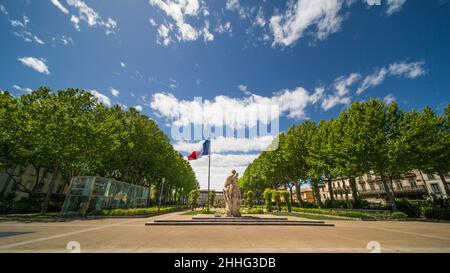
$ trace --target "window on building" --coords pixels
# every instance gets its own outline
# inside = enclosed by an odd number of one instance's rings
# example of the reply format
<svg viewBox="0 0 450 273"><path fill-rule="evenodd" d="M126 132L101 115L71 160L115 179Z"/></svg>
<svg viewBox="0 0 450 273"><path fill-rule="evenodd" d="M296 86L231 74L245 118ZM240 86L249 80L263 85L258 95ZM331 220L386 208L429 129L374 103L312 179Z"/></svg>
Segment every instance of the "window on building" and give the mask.
<svg viewBox="0 0 450 273"><path fill-rule="evenodd" d="M338 186L339 189L341 187L340 182L337 182Z"/></svg>
<svg viewBox="0 0 450 273"><path fill-rule="evenodd" d="M417 188L417 182L415 178L410 178L409 180L410 184L413 189L416 188Z"/></svg>
<svg viewBox="0 0 450 273"><path fill-rule="evenodd" d="M434 194L441 194L441 191L439 185L436 183L434 183L430 185L432 190Z"/></svg>
<svg viewBox="0 0 450 273"><path fill-rule="evenodd" d="M384 185L381 183L379 183L378 186L380 190L385 190Z"/></svg>
<svg viewBox="0 0 450 273"><path fill-rule="evenodd" d="M403 189L403 185L400 179L397 179L396 182L397 189L402 190Z"/></svg>
<svg viewBox="0 0 450 273"><path fill-rule="evenodd" d="M433 174L426 174L426 175L429 181L430 180L434 180L435 179L435 175Z"/></svg>
<svg viewBox="0 0 450 273"><path fill-rule="evenodd" d="M364 193L366 190L366 185L364 184L359 185L361 186L361 189Z"/></svg>
<svg viewBox="0 0 450 273"><path fill-rule="evenodd" d="M374 183L370 183L369 186L370 184L370 188L373 192L375 190L375 186Z"/></svg>

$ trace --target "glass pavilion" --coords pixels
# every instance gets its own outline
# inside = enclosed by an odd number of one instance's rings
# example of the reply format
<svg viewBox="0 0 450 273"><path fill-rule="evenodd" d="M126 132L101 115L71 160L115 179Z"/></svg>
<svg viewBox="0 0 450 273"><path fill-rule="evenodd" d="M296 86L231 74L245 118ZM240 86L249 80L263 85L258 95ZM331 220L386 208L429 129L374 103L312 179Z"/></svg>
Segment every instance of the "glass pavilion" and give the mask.
<svg viewBox="0 0 450 273"><path fill-rule="evenodd" d="M119 209L146 207L149 199L150 189L147 187L140 186L95 176L81 176L72 178L70 185L62 210L62 215L85 215L89 212L106 209Z"/></svg>

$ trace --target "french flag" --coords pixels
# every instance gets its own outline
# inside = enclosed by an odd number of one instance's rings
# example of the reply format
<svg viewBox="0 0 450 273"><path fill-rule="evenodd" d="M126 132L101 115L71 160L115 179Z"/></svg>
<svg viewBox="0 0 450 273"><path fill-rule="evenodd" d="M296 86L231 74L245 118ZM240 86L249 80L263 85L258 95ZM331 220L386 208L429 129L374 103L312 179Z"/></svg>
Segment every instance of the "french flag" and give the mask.
<svg viewBox="0 0 450 273"><path fill-rule="evenodd" d="M189 161L194 160L196 160L200 158L204 155L209 155L210 151L210 140L205 140L207 141L204 141L200 149L197 150L192 152L188 157L188 159Z"/></svg>

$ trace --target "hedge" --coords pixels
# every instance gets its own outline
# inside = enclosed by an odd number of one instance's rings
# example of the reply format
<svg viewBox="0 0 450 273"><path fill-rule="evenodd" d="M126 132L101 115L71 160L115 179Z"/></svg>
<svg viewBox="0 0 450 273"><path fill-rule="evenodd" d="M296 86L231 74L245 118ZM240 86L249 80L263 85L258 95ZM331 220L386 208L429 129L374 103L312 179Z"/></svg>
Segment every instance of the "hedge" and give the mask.
<svg viewBox="0 0 450 273"><path fill-rule="evenodd" d="M427 208L424 210L424 214L425 218L429 219L446 220L450 220L450 208Z"/></svg>
<svg viewBox="0 0 450 273"><path fill-rule="evenodd" d="M294 208L296 207L292 208L292 211L297 212L308 213L319 214L337 216L355 218L360 218L373 219L376 218L372 215L366 213L351 211L340 211L328 209L317 209L313 208L309 209L305 208Z"/></svg>
<svg viewBox="0 0 450 273"><path fill-rule="evenodd" d="M149 216L167 213L173 212L184 209L187 209L187 206L170 206L166 207L161 207L159 211L158 212L158 207L141 208L127 209L120 209L104 210L94 211L88 214L90 215L103 216Z"/></svg>

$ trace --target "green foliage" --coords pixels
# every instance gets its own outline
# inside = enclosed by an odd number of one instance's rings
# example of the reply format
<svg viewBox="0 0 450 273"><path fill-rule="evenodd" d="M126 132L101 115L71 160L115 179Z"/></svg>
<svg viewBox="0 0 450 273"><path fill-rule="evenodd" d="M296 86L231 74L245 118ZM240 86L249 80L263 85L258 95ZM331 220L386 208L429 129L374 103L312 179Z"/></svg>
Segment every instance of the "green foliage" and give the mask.
<svg viewBox="0 0 450 273"><path fill-rule="evenodd" d="M364 102L355 102L339 114L338 118L317 123L309 121L294 125L286 132L280 134L273 142L270 147L278 146L278 149L268 149L261 153L247 168L241 180L241 184L244 189L260 192L267 188L278 188L285 185L294 185L299 188L302 183L308 183L313 187L318 207L322 206L319 193L319 185L337 178L350 180L349 191L355 201L351 205L355 208L368 208L372 207L357 196L356 177L372 172L381 179L393 210L397 210L396 201L392 192L388 186L390 180L414 169L419 169L426 173L438 173L443 183L446 175L450 170L450 104L446 107L445 114L440 116L427 107L421 113L414 110L408 112L402 111L395 102L386 104L378 99L371 99ZM328 202L327 207L337 206ZM449 186L444 189L450 194ZM346 207L341 204L337 204L338 207Z"/></svg>
<svg viewBox="0 0 450 273"><path fill-rule="evenodd" d="M271 189L265 189L264 192L264 196L265 208L268 212L272 211L272 202L273 190Z"/></svg>
<svg viewBox="0 0 450 273"><path fill-rule="evenodd" d="M288 191L282 191L281 194L283 198L284 202L284 204L285 204L288 211L289 212L291 212L292 208L290 196L290 192Z"/></svg>
<svg viewBox="0 0 450 273"><path fill-rule="evenodd" d="M274 191L274 196L276 207L278 211L281 211L281 195L280 191Z"/></svg>
<svg viewBox="0 0 450 273"><path fill-rule="evenodd" d="M198 207L198 204L199 194L198 190L192 190L189 194L189 207L193 210Z"/></svg>
<svg viewBox="0 0 450 273"><path fill-rule="evenodd" d="M398 210L401 212L403 212L410 218L417 218L421 217L421 210L418 204L413 203L406 199L398 199L396 202Z"/></svg>
<svg viewBox="0 0 450 273"><path fill-rule="evenodd" d="M189 163L172 146L169 139L154 121L133 108L126 110L117 105L107 108L88 92L77 89L70 89L53 92L47 88L40 88L32 93L14 97L7 92L0 92L0 168L10 170L22 170L28 166L33 166L37 173L50 172L54 174L49 189L53 187L58 174L61 174L68 184L72 175L96 175L145 186L155 186L159 190L159 184L163 177L167 179L164 185L165 192L176 192L175 196L169 196L172 200L176 197L178 201L187 197L189 192L199 186L194 173ZM31 188L22 184L21 179L14 179L14 188L27 194L34 199L38 193L39 175ZM45 213L51 204L51 189L42 202L41 212Z"/></svg>
<svg viewBox="0 0 450 273"><path fill-rule="evenodd" d="M391 218L396 219L404 219L408 217L407 214L403 213L405 212L398 211L397 212L393 212L390 216Z"/></svg>
<svg viewBox="0 0 450 273"><path fill-rule="evenodd" d="M264 214L264 210L261 208L251 208L253 209L248 208L247 209L243 209L242 212L244 214Z"/></svg>
<svg viewBox="0 0 450 273"><path fill-rule="evenodd" d="M209 196L209 204L213 209L215 202L216 194L215 190L211 190Z"/></svg>
<svg viewBox="0 0 450 273"><path fill-rule="evenodd" d="M424 210L424 214L425 218L429 219L444 220L450 220L450 208L441 208L436 207L432 208L428 208Z"/></svg>
<svg viewBox="0 0 450 273"><path fill-rule="evenodd" d="M254 192L252 191L248 191L246 195L246 205L248 209L252 209L254 204Z"/></svg>
<svg viewBox="0 0 450 273"><path fill-rule="evenodd" d="M88 214L90 215L103 216L150 216L168 213L186 209L186 206L164 206L166 207L161 207L159 211L157 207L144 208L126 209L120 209L106 210L94 211Z"/></svg>
<svg viewBox="0 0 450 273"><path fill-rule="evenodd" d="M291 209L295 212L307 213L320 214L336 216L366 219L373 219L376 218L372 215L365 213L354 211L344 211L325 209L315 209L299 208L295 208L295 207Z"/></svg>

